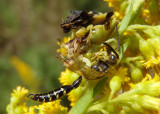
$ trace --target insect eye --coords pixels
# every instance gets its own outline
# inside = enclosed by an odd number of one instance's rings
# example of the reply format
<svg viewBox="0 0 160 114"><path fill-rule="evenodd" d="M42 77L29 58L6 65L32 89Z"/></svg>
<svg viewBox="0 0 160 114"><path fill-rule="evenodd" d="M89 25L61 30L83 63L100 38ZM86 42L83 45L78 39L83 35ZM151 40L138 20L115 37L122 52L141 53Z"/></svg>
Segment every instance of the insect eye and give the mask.
<svg viewBox="0 0 160 114"><path fill-rule="evenodd" d="M93 67L91 68L97 71L99 71L98 65L94 65L90 67Z"/></svg>
<svg viewBox="0 0 160 114"><path fill-rule="evenodd" d="M113 55L111 55L111 60L115 61L114 60L117 58Z"/></svg>
<svg viewBox="0 0 160 114"><path fill-rule="evenodd" d="M66 23L65 28L69 28L70 26L71 25L67 24Z"/></svg>

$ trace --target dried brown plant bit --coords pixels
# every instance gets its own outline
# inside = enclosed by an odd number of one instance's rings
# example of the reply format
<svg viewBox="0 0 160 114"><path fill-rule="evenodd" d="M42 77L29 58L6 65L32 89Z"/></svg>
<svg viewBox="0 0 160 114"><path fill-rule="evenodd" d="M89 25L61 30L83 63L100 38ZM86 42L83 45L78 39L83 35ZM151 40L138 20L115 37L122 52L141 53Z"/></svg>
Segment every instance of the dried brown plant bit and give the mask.
<svg viewBox="0 0 160 114"><path fill-rule="evenodd" d="M89 44L88 38L86 37L78 37L80 38L77 37L73 39L72 39L66 43L65 42L65 46L67 49L67 58L70 57L68 58L75 56L79 54L82 54L86 52L90 45Z"/></svg>

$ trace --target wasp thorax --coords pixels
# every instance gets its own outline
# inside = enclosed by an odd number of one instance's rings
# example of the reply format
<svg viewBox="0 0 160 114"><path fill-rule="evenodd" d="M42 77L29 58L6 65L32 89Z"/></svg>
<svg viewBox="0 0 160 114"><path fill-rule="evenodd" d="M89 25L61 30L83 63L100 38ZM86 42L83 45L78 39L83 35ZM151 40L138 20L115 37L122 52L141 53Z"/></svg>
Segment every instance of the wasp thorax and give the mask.
<svg viewBox="0 0 160 114"><path fill-rule="evenodd" d="M109 71L107 70L111 69L109 68L117 64L117 62L119 58L118 54L116 52L109 44L105 43L105 46L107 51L100 51L95 53L95 57L93 57L93 62L92 60L93 65L92 63L91 68L97 71L98 72L105 73Z"/></svg>

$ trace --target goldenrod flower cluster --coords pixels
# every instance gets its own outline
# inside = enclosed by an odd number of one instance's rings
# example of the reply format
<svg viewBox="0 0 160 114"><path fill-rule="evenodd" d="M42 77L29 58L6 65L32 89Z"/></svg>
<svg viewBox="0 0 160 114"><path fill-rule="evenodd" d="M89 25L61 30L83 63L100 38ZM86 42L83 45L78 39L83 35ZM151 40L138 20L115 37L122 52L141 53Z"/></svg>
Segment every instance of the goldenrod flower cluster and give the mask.
<svg viewBox="0 0 160 114"><path fill-rule="evenodd" d="M59 79L62 85L70 85L81 75L84 77L80 85L77 89L72 90L68 95L68 99L70 100L72 108L70 110L65 107L61 106L59 100L48 103L44 103L38 106L33 106L28 108L25 103L26 101L25 95L29 92L26 89L19 87L11 95L11 99L10 103L7 107L7 112L10 113L16 112L17 113L34 113L34 109L38 109L40 114L41 113L45 114L49 113L60 114L60 113L67 114L69 111L69 114L83 114L81 113L90 114L97 114L101 113L108 114L118 114L116 113L125 114L137 114L141 113L148 114L156 114L160 113L160 77L159 79L160 71L160 25L158 25L160 22L160 10L158 0L104 0L108 2L109 7L113 7L116 16L111 19L110 27L109 31L105 30L104 25L90 25L85 28L83 27L78 30L74 30L70 37L65 37L63 41L59 41L60 49L58 49L62 57L65 66L67 67L65 71L62 72ZM119 59L117 65L111 66L101 79L101 73L96 72L90 67L97 56L106 57L102 54L96 53L93 52L96 50L102 51L104 47L101 44L105 42L107 43L119 54ZM78 42L77 36L82 36L87 33L89 33L89 38L85 45L80 45L75 43L69 47L66 42L70 41L70 39L75 39L75 42ZM119 33L120 48L119 52L115 49L119 47L117 46L116 29L117 19L119 19L118 33ZM92 79L96 76L96 80L87 80ZM71 57L75 58L75 61L72 61ZM68 58L67 62L64 58ZM85 49L85 55L83 52Z"/></svg>

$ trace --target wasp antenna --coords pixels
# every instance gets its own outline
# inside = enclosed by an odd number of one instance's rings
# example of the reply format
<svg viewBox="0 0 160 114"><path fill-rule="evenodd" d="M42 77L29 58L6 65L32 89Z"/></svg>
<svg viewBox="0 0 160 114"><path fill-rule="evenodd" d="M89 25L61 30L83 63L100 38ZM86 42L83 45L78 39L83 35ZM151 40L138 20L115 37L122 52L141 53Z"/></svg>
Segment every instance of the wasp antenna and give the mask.
<svg viewBox="0 0 160 114"><path fill-rule="evenodd" d="M118 26L119 22L117 22L116 29L117 39L118 51L119 53L120 49L120 44L119 37Z"/></svg>
<svg viewBox="0 0 160 114"><path fill-rule="evenodd" d="M61 39L57 38L58 43L62 44L62 40Z"/></svg>
<svg viewBox="0 0 160 114"><path fill-rule="evenodd" d="M29 98L31 96L36 94L30 94L26 97ZM31 98L32 98L33 97L31 97Z"/></svg>
<svg viewBox="0 0 160 114"><path fill-rule="evenodd" d="M60 38L57 38L58 43L59 42L62 42Z"/></svg>
<svg viewBox="0 0 160 114"><path fill-rule="evenodd" d="M64 23L64 19L62 17L62 23Z"/></svg>

